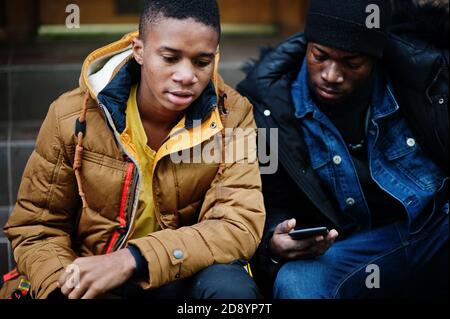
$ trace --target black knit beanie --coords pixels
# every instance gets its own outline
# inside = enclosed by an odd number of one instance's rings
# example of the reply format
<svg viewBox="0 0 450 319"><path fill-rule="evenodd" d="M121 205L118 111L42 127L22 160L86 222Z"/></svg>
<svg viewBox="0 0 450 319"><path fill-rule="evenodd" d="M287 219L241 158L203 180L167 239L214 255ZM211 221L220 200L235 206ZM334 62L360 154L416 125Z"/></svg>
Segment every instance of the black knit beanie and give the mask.
<svg viewBox="0 0 450 319"><path fill-rule="evenodd" d="M364 54L377 58L381 58L387 41L387 32L391 19L392 12L389 0L310 0L311 4L309 10L305 30L305 35L308 41L314 42L322 45L339 49L346 51ZM376 20L372 19L374 12L379 12L379 25L373 24Z"/></svg>

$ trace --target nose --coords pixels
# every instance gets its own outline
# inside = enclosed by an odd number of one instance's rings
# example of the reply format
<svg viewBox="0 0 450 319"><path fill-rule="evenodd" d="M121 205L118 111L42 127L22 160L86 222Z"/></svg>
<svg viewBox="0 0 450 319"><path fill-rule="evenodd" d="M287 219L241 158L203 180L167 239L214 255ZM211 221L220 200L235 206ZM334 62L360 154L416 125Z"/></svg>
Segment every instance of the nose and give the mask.
<svg viewBox="0 0 450 319"><path fill-rule="evenodd" d="M338 63L332 62L324 69L321 75L323 80L331 84L342 84L344 81L344 77L342 72L337 64Z"/></svg>
<svg viewBox="0 0 450 319"><path fill-rule="evenodd" d="M180 63L176 71L174 72L172 77L174 82L181 84L184 86L190 86L197 83L198 82L198 78L195 72L194 67L190 62L183 62L185 63Z"/></svg>

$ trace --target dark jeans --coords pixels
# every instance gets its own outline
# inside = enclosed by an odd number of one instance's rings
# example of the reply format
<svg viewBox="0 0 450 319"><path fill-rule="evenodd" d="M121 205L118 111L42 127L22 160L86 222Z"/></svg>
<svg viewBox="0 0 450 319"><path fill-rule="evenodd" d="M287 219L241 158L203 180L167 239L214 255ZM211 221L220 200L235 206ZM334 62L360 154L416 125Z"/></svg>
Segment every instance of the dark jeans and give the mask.
<svg viewBox="0 0 450 319"><path fill-rule="evenodd" d="M130 299L260 299L261 296L255 283L244 268L245 264L239 261L236 261L230 264L216 264L202 270L196 274L188 278L172 282L154 290L144 291L133 285L129 285L125 286L120 294L121 298Z"/></svg>
<svg viewBox="0 0 450 319"><path fill-rule="evenodd" d="M448 216L448 212L417 234L409 234L406 222L399 222L366 232L357 233L344 240L336 242L325 255L315 259L287 262L280 270L275 281L273 292L275 298L287 299L354 298L428 298L448 296L448 249L449 231Z"/></svg>

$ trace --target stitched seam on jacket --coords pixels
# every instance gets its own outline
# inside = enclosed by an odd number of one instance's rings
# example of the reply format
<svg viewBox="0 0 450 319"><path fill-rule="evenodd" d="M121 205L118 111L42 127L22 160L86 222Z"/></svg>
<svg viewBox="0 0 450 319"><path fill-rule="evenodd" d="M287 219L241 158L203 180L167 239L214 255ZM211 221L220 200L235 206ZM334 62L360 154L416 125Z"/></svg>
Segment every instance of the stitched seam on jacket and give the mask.
<svg viewBox="0 0 450 319"><path fill-rule="evenodd" d="M66 152L65 145L61 137L60 123L57 105L53 105L56 122L56 135L53 137L59 142L59 146L58 150L57 159L53 169L52 176L49 187L49 189L46 200L45 207L48 207L48 212L50 212L50 204L52 200L53 196L53 192L55 187L54 183L58 176L61 168L61 164L62 152ZM44 212L43 210L40 217L42 220L42 216Z"/></svg>
<svg viewBox="0 0 450 319"><path fill-rule="evenodd" d="M180 200L180 188L176 172L176 167L173 163L169 165L173 166L172 167L172 172L174 180L175 186L176 196L177 200L176 202L177 208L177 212L180 206L181 201ZM179 224L179 219L178 217L177 223Z"/></svg>
<svg viewBox="0 0 450 319"><path fill-rule="evenodd" d="M58 152L57 162L54 167L50 184L48 195L46 201L46 207L48 207L48 212L50 212L50 203L52 202L54 193L55 185L55 181L56 181L61 169L61 165L62 151L63 150L59 149Z"/></svg>
<svg viewBox="0 0 450 319"><path fill-rule="evenodd" d="M69 146L65 144L64 141L61 136L61 131L60 129L61 121L67 117L64 116L60 118L59 119L59 115L57 111L56 104L54 108L55 108L56 126L57 133L55 137L59 141L60 147L60 153L63 152L66 160L69 165L67 166L71 167L72 172L73 170L72 168L73 164L73 159L71 160L69 156L67 148ZM74 149L75 147L74 133L70 141L73 145ZM73 113L72 115L69 116L73 116Z"/></svg>
<svg viewBox="0 0 450 319"><path fill-rule="evenodd" d="M208 242L206 241L201 232L197 229L193 227L192 229L196 231L204 243L207 247L210 252L212 257L215 262L216 260L216 258L212 249Z"/></svg>
<svg viewBox="0 0 450 319"><path fill-rule="evenodd" d="M78 110L67 114L63 115L59 118L58 117L58 122L69 119L75 116L77 118L78 118L80 114L80 110ZM88 108L87 111L88 113L97 112L97 110L96 109L91 107L92 108ZM75 122L74 124L74 130L75 128ZM82 103L81 101L80 105Z"/></svg>

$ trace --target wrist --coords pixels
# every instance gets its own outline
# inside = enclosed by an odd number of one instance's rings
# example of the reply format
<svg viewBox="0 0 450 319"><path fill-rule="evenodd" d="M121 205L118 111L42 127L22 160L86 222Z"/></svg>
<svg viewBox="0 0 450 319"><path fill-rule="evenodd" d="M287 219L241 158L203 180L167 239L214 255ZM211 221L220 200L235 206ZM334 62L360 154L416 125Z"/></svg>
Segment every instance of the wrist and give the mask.
<svg viewBox="0 0 450 319"><path fill-rule="evenodd" d="M275 254L274 255L273 242L273 235L269 240L267 244L267 249L268 256L273 264L277 265L281 263L281 258Z"/></svg>
<svg viewBox="0 0 450 319"><path fill-rule="evenodd" d="M123 262L123 268L125 273L128 278L132 277L135 273L137 268L137 264L135 259L133 255L129 249L123 249L119 252L124 255Z"/></svg>

